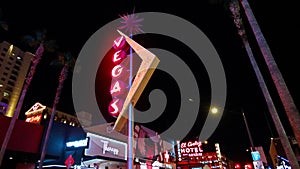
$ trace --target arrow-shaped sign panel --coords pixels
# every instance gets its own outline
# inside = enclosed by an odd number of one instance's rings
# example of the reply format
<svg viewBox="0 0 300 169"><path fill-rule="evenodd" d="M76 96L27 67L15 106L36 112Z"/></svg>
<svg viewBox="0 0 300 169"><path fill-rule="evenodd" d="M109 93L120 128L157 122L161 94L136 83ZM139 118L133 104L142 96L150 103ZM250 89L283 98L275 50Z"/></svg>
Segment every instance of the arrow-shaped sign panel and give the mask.
<svg viewBox="0 0 300 169"><path fill-rule="evenodd" d="M124 37L126 41L136 53L142 60L142 62L139 68L131 87L125 100L121 111L115 123L114 128L115 130L120 131L123 127L127 121L128 117L128 108L131 103L133 107L136 104L139 98L146 86L152 75L154 71L157 67L160 61L155 55L140 45L120 31L118 30L119 33Z"/></svg>

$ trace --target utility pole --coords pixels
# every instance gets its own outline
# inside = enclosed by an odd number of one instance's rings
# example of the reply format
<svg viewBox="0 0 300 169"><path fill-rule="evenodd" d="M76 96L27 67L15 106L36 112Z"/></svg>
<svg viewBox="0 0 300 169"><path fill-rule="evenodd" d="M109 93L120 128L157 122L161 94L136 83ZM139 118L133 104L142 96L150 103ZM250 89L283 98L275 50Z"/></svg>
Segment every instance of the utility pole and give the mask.
<svg viewBox="0 0 300 169"><path fill-rule="evenodd" d="M243 111L242 115L243 113L243 118L245 123L248 135L251 145L251 152L255 151L255 148L251 134L249 129L246 117Z"/></svg>

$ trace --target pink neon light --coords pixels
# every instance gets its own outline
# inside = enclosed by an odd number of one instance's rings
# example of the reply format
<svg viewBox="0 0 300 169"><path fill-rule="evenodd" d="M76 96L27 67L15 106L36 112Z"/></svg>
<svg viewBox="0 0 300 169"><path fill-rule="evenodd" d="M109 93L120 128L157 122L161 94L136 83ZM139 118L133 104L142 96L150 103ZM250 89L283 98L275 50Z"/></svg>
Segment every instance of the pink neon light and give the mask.
<svg viewBox="0 0 300 169"><path fill-rule="evenodd" d="M111 115L115 117L119 115L120 112L123 105L123 100L121 99L114 99L110 102L109 106L108 111Z"/></svg>
<svg viewBox="0 0 300 169"><path fill-rule="evenodd" d="M181 147L180 152L182 156L195 157L203 156L202 155L202 151L203 153L202 146L202 142L194 141L195 142L190 141L189 142L185 142L181 143Z"/></svg>
<svg viewBox="0 0 300 169"><path fill-rule="evenodd" d="M114 41L113 47L116 49L118 49L122 48L125 44L125 39L122 35L121 37L119 37L115 40Z"/></svg>
<svg viewBox="0 0 300 169"><path fill-rule="evenodd" d="M116 81L111 84L110 93L113 97L115 97L124 93L126 86L124 82L120 80L118 80Z"/></svg>
<svg viewBox="0 0 300 169"><path fill-rule="evenodd" d="M113 68L111 73L112 77L116 77L115 78L119 76L122 72L123 68L121 65L115 65L117 66L113 66L115 67Z"/></svg>
<svg viewBox="0 0 300 169"><path fill-rule="evenodd" d="M125 51L121 50L119 50L115 52L112 58L112 60L114 63L122 61L122 59L126 58L126 54L127 55Z"/></svg>

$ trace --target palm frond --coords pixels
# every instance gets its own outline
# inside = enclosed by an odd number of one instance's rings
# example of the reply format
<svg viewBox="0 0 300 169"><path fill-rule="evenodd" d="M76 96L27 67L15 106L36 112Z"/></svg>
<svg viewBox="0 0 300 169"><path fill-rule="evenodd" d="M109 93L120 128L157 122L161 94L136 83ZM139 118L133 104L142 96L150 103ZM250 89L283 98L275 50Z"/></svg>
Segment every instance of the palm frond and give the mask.
<svg viewBox="0 0 300 169"><path fill-rule="evenodd" d="M56 59L53 60L50 64L51 66L60 67L67 65L70 70L72 70L75 64L75 59L70 52L61 52L57 55Z"/></svg>
<svg viewBox="0 0 300 169"><path fill-rule="evenodd" d="M4 30L8 31L8 24L4 21L0 21L0 25Z"/></svg>
<svg viewBox="0 0 300 169"><path fill-rule="evenodd" d="M3 20L3 13L1 7L0 10L0 25L3 29L7 31L8 29L8 23L7 25L6 21Z"/></svg>
<svg viewBox="0 0 300 169"><path fill-rule="evenodd" d="M57 51L58 47L56 41L54 40L49 40L44 42L45 48L46 50L50 52L54 52Z"/></svg>

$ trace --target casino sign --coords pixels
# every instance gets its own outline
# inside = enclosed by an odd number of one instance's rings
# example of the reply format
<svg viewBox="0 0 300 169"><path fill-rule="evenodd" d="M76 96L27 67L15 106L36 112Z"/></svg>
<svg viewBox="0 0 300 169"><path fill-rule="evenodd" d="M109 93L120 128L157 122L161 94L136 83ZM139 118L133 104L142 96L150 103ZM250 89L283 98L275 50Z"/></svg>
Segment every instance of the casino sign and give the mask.
<svg viewBox="0 0 300 169"><path fill-rule="evenodd" d="M182 142L180 145L180 153L182 157L197 157L202 156L203 149L202 148L202 142L196 141L190 141L188 142Z"/></svg>

